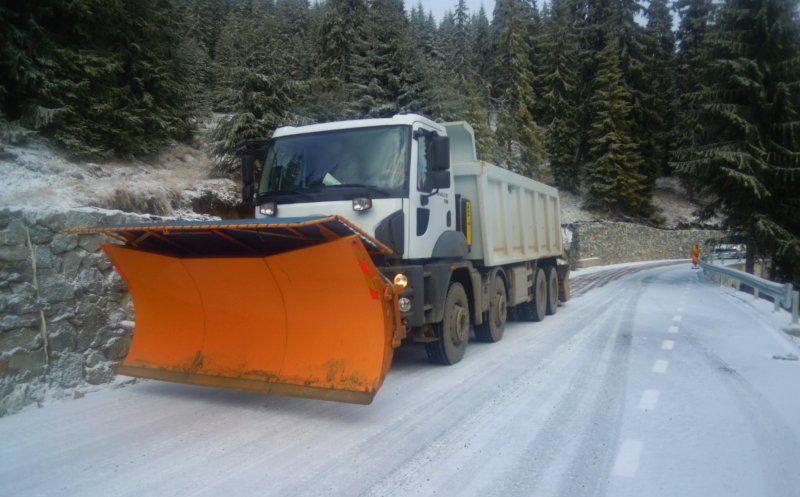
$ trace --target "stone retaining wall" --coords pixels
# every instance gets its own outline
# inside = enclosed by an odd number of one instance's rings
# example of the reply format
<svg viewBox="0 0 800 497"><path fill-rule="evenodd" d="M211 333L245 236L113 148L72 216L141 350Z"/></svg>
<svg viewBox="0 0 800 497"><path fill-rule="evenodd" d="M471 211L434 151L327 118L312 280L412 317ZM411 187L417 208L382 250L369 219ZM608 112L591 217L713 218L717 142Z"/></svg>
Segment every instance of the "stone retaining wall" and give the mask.
<svg viewBox="0 0 800 497"><path fill-rule="evenodd" d="M692 245L698 242L702 254L713 248L706 241L719 238L723 235L722 231L705 229L679 230L659 229L633 223L615 222L588 222L563 226L566 250L571 267L579 267L579 260L597 258L595 262L603 265L651 260L690 259L692 255Z"/></svg>
<svg viewBox="0 0 800 497"><path fill-rule="evenodd" d="M44 211L16 208L0 208L0 415L12 413L29 404L64 395L80 396L87 388L113 380L113 364L127 353L131 336L121 323L132 318L132 305L123 283L100 248L101 235L67 235L61 231L69 227L106 225L142 221L143 217L100 210Z"/></svg>

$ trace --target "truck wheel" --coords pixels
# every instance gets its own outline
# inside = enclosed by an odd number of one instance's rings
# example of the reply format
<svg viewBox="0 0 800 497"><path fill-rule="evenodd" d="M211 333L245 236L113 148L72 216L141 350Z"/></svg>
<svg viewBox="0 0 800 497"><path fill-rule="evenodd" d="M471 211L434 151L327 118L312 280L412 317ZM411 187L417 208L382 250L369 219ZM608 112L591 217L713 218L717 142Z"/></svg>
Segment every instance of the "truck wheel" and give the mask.
<svg viewBox="0 0 800 497"><path fill-rule="evenodd" d="M556 269L554 266L546 267L545 273L547 282L547 296L546 315L554 315L557 311L559 299L559 284Z"/></svg>
<svg viewBox="0 0 800 497"><path fill-rule="evenodd" d="M463 358L469 338L470 324L470 311L466 292L460 283L455 282L450 285L445 303L443 322L434 324L434 328L437 340L433 342L426 343L426 350L429 360L434 363L448 365L455 364Z"/></svg>
<svg viewBox="0 0 800 497"><path fill-rule="evenodd" d="M515 317L522 321L531 321L536 322L541 321L545 317L547 305L547 282L544 272L541 268L537 268L534 280L533 297L531 301L522 303L515 307Z"/></svg>
<svg viewBox="0 0 800 497"><path fill-rule="evenodd" d="M475 326L475 333L478 340L482 342L491 343L499 341L502 337L508 313L506 288L502 279L496 273L493 277L490 295L490 307L485 320L482 324Z"/></svg>

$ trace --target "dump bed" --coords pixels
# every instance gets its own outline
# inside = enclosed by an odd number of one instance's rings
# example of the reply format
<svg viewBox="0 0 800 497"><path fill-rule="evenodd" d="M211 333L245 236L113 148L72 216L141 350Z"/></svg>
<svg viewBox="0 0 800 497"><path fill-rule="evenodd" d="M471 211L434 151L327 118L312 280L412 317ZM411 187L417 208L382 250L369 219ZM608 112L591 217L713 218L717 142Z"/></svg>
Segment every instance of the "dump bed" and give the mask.
<svg viewBox="0 0 800 497"><path fill-rule="evenodd" d="M563 251L560 223L560 207L558 190L500 167L476 159L473 129L465 122L442 123L450 138L450 153L456 194L472 202L472 244L468 259L478 261L487 266L495 266L551 257L561 256Z"/></svg>
<svg viewBox="0 0 800 497"><path fill-rule="evenodd" d="M488 267L562 255L562 243L560 225L560 210L558 193L556 189L496 166L481 161L457 164L453 166L456 193L472 201L472 221L473 243L468 259L481 261Z"/></svg>

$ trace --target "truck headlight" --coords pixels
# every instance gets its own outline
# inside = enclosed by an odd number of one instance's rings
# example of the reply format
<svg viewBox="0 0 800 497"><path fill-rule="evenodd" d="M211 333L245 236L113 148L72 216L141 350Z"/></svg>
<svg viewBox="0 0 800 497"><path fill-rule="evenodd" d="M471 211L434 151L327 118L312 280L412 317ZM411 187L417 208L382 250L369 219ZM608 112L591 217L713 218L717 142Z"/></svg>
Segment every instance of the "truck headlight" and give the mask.
<svg viewBox="0 0 800 497"><path fill-rule="evenodd" d="M372 202L370 198L364 197L354 198L352 202L353 208L354 211L361 212L368 210L372 207Z"/></svg>
<svg viewBox="0 0 800 497"><path fill-rule="evenodd" d="M259 212L263 215L273 217L277 215L277 204L271 202L263 204L259 207Z"/></svg>
<svg viewBox="0 0 800 497"><path fill-rule="evenodd" d="M409 298L405 297L401 297L398 301L398 305L401 312L407 312L411 310L411 301Z"/></svg>

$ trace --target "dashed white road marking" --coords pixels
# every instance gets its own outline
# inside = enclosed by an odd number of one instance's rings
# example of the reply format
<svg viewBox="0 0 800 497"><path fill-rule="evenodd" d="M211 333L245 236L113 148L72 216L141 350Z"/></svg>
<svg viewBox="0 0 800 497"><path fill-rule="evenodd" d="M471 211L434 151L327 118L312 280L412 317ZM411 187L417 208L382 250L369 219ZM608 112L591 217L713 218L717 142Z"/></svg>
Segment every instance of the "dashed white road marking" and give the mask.
<svg viewBox="0 0 800 497"><path fill-rule="evenodd" d="M669 361L665 360L656 360L653 366L652 372L656 373L665 373L669 365Z"/></svg>
<svg viewBox="0 0 800 497"><path fill-rule="evenodd" d="M682 320L682 316L680 315L676 315L673 317L673 321L678 322L680 322Z"/></svg>
<svg viewBox="0 0 800 497"><path fill-rule="evenodd" d="M638 408L641 410L654 410L657 406L660 395L659 390L654 390L645 390L642 395L638 404Z"/></svg>
<svg viewBox="0 0 800 497"><path fill-rule="evenodd" d="M671 326L668 330L669 333L674 334L678 333L679 330L677 326Z"/></svg>
<svg viewBox="0 0 800 497"><path fill-rule="evenodd" d="M643 447L643 442L633 439L625 439L622 443L616 457L612 471L612 475L630 478L636 476L638 469Z"/></svg>
<svg viewBox="0 0 800 497"><path fill-rule="evenodd" d="M671 350L674 348L675 342L672 340L664 340L662 344L662 350Z"/></svg>

